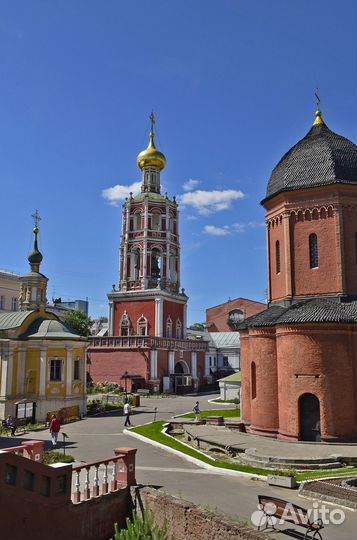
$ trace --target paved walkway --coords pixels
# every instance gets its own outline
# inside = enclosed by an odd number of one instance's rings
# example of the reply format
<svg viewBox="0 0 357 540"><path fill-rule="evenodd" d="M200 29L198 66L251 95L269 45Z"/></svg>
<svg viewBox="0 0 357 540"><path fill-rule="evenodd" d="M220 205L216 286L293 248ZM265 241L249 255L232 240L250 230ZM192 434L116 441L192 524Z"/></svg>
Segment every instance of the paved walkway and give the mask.
<svg viewBox="0 0 357 540"><path fill-rule="evenodd" d="M219 475L201 468L184 460L184 459L122 433L124 422L123 414L114 414L91 418L65 426L63 430L69 435L68 450L78 461L95 461L111 456L115 447L137 447L137 483L160 487L166 492L226 515L234 519L238 518L249 521L252 513L257 507L257 494L268 494L288 500L306 508L312 508L312 501L300 498L297 492L268 486L265 481L252 479L245 477L232 477ZM135 411L131 421L136 425L154 420L155 408L157 408L157 420L166 420L174 415L192 411L194 403L198 399L202 409L220 409L218 405L206 402L213 396L187 396L168 398L142 398L142 407ZM346 521L340 526L329 525L323 532L323 540L355 540L357 524L357 513L346 510ZM49 434L47 430L26 435L25 439L36 439L49 440ZM20 443L25 438L7 438L8 444ZM278 536L282 540L290 537L282 533Z"/></svg>
<svg viewBox="0 0 357 540"><path fill-rule="evenodd" d="M245 450L251 448L256 450L255 455L264 456L279 457L299 459L320 458L329 457L333 455L348 457L357 458L357 445L306 443L294 443L276 440L238 432L221 427L206 425L196 425L193 423L186 427L188 432L195 437L207 442L221 446L229 446Z"/></svg>

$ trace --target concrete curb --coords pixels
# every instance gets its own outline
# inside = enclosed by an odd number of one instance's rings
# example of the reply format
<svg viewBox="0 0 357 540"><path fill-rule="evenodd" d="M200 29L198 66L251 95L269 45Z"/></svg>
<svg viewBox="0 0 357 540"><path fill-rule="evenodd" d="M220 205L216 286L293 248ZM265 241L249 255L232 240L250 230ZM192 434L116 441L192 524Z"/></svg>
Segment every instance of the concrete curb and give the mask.
<svg viewBox="0 0 357 540"><path fill-rule="evenodd" d="M216 474L234 476L238 477L241 476L249 478L253 478L260 479L266 481L267 477L265 476L238 471L230 469L224 469L205 463L198 459L188 455L180 451L157 442L144 436L130 430L124 429L123 432L124 433L140 440L143 442L150 444L157 447L174 454L189 462L190 462L200 467L208 470ZM197 451L194 448L190 447L192 450ZM152 422L147 423L142 425L147 425ZM142 427L140 426L134 426L137 427ZM166 437L168 435L165 433Z"/></svg>

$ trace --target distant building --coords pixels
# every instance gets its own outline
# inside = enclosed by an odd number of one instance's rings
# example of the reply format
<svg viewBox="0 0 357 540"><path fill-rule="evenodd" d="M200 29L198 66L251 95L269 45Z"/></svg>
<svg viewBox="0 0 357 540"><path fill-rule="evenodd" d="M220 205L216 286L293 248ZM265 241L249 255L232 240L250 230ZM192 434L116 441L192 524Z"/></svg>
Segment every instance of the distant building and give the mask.
<svg viewBox="0 0 357 540"><path fill-rule="evenodd" d="M187 338L195 340L201 340L207 343L208 348L205 354L205 369L204 374L206 378L207 382L212 382L219 377L224 377L225 375L240 371L240 337L238 332L205 332L195 331L187 329Z"/></svg>
<svg viewBox="0 0 357 540"><path fill-rule="evenodd" d="M0 270L0 311L16 311L19 309L18 300L20 292L20 276L14 273L4 270Z"/></svg>
<svg viewBox="0 0 357 540"><path fill-rule="evenodd" d="M77 416L86 412L86 339L73 333L52 313L48 312L46 295L48 278L40 272L40 266L43 258L37 246L37 236L39 231L36 225L34 232L34 247L28 258L31 270L26 274L17 278L20 284L19 311L0 311L0 417L4 418L8 415L33 422L46 420L49 413L61 411L61 417Z"/></svg>
<svg viewBox="0 0 357 540"><path fill-rule="evenodd" d="M256 314L266 309L266 304L242 298L237 298L207 309L206 312L206 324L208 332L229 332L236 331L238 324L246 318Z"/></svg>

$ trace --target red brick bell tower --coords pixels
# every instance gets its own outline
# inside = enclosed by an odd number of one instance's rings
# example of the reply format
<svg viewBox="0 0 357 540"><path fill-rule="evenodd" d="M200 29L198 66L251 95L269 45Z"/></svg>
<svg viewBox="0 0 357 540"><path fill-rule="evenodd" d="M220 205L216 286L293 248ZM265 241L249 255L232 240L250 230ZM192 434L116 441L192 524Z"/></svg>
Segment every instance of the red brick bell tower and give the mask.
<svg viewBox="0 0 357 540"><path fill-rule="evenodd" d="M161 196L160 175L166 164L165 156L155 147L154 136L154 117L152 113L149 147L138 155L137 162L142 172L142 183L140 195L128 198L123 206L123 224L120 253L120 272L119 291L113 291L108 295L110 308L110 335L124 336L135 335L143 335L174 338L185 338L187 297L183 290L179 295L180 277L180 252L178 222L178 206L174 197L171 201L167 195Z"/></svg>
<svg viewBox="0 0 357 540"><path fill-rule="evenodd" d="M137 163L142 172L141 193L134 197L131 193L123 205L123 220L120 253L120 276L118 289L114 286L109 295L109 338L92 338L91 359L91 374L95 380L102 381L120 382L125 371L129 374L131 387L147 387L157 390L185 392L197 386L204 373L204 351L207 345L186 339L186 318L188 298L182 288L180 293L180 254L178 205L174 196L171 201L166 194L161 196L161 172L166 164L166 156L156 148L154 130L155 119L152 112L149 146L137 156Z"/></svg>

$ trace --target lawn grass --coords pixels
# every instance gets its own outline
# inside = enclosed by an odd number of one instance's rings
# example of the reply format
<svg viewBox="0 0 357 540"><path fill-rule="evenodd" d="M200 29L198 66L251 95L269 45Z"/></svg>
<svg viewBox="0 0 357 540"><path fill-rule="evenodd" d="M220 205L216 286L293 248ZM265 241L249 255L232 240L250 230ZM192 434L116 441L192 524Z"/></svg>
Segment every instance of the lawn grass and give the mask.
<svg viewBox="0 0 357 540"><path fill-rule="evenodd" d="M205 419L209 416L221 416L226 418L233 417L240 417L240 409L236 408L237 409L229 409L209 410L205 410L201 411L200 415L201 419ZM186 418L191 419L195 418L195 414L193 413L189 413L184 415L181 415L177 418Z"/></svg>
<svg viewBox="0 0 357 540"><path fill-rule="evenodd" d="M274 471L242 465L226 463L218 460L215 460L183 444L171 437L166 436L161 432L164 426L167 422L160 421L133 428L130 430L159 443L179 451L187 455L197 459L214 467L265 476L272 474L285 475L280 471ZM294 475L297 481L301 482L303 481L326 477L353 476L357 475L357 468L342 468L337 471L309 471L301 473L291 473L287 475Z"/></svg>

